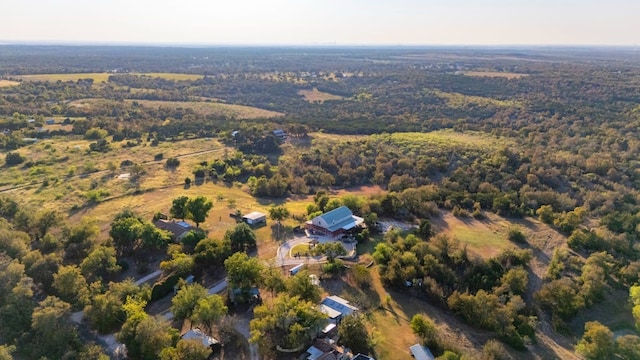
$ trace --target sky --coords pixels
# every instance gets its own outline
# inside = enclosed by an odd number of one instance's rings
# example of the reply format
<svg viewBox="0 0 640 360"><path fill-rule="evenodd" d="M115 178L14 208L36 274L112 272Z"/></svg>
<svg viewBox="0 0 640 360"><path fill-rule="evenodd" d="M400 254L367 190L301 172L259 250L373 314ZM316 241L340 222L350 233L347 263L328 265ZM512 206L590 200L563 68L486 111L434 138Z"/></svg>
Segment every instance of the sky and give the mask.
<svg viewBox="0 0 640 360"><path fill-rule="evenodd" d="M23 42L149 43L170 44L254 45L640 45L640 0L366 0L101 0L2 0L0 7L0 41Z"/></svg>

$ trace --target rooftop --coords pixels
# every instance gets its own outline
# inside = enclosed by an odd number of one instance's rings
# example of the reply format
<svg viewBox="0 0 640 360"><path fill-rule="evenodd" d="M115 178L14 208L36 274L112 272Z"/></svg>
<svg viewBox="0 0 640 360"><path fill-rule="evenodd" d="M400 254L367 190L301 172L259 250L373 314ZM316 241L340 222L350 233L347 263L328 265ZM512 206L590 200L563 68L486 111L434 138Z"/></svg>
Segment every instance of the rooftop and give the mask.
<svg viewBox="0 0 640 360"><path fill-rule="evenodd" d="M333 310L338 312L343 315L350 315L359 310L357 307L350 305L348 301L338 296L332 295L322 300L321 305L321 311L323 308L323 306L327 307Z"/></svg>
<svg viewBox="0 0 640 360"><path fill-rule="evenodd" d="M410 351L411 351L413 357L417 360L433 360L435 359L429 349L424 346L420 344L415 344L410 347Z"/></svg>
<svg viewBox="0 0 640 360"><path fill-rule="evenodd" d="M241 216L245 219L258 220L266 217L266 214L259 212L255 211L248 214Z"/></svg>
<svg viewBox="0 0 640 360"><path fill-rule="evenodd" d="M219 343L219 341L214 338L207 335L204 332L197 328L190 330L181 336L181 338L187 340L191 339L201 341L203 345L209 347L211 346Z"/></svg>

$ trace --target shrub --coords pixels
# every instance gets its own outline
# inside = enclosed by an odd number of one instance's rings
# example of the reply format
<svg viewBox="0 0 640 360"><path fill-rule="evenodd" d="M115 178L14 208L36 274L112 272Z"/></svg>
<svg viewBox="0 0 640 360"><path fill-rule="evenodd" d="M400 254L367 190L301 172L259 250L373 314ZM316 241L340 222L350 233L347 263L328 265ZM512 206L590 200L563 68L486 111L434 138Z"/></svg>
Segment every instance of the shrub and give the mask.
<svg viewBox="0 0 640 360"><path fill-rule="evenodd" d="M16 152L10 152L6 154L6 165L9 166L17 165L22 163L26 160L23 156Z"/></svg>
<svg viewBox="0 0 640 360"><path fill-rule="evenodd" d="M515 226L509 228L508 233L508 239L513 242L520 243L525 243L526 241L526 237L519 227Z"/></svg>
<svg viewBox="0 0 640 360"><path fill-rule="evenodd" d="M178 282L181 276L175 275L171 275L155 283L152 289L150 301L154 301L162 298L174 291L174 287Z"/></svg>
<svg viewBox="0 0 640 360"><path fill-rule="evenodd" d="M176 167L180 165L180 160L174 157L171 157L167 159L165 165L167 167Z"/></svg>

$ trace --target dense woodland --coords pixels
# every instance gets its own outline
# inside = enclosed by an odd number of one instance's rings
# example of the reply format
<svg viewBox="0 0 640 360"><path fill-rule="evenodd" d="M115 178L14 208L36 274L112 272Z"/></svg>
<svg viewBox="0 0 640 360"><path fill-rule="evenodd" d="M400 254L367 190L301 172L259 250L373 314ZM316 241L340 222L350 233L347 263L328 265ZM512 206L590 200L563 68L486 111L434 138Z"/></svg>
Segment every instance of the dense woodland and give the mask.
<svg viewBox="0 0 640 360"><path fill-rule="evenodd" d="M403 48L376 49L360 48L180 48L1 46L0 79L20 82L0 89L0 143L6 169L42 167L19 154L31 139L86 139L92 141L89 151L108 155L117 147L156 146L185 139L216 138L234 150L199 163L185 181L217 181L245 186L254 197L274 199L317 194L299 221L343 205L365 218L369 228L357 237L361 243L377 242L371 254L384 285L405 295L427 301L474 327L489 332L516 353L531 351L540 323L547 323L560 335L576 340L575 351L587 359L640 359L640 339L632 321L640 321L640 54L629 49L540 48L516 50ZM255 251L256 239L251 229L240 224L218 240L196 230L178 244L171 244L170 235L126 208L113 216L111 224L98 224L90 219L71 225L66 211L40 209L40 204L13 198L9 192L0 197L0 339L0 359L74 359L105 358L108 351L93 342L85 327L104 334L118 332L118 340L126 345L130 359L182 359L203 349L180 339L168 322L145 313L144 307L170 293L182 277L223 271L245 298L254 285L269 291L275 300L256 307L251 339L268 358L278 356L275 346L293 348L306 343L304 330L281 327L276 316L283 307L294 309L304 329L316 328L322 319L313 306L319 298L299 276L284 280L262 263L243 255ZM539 253L515 227L508 238L520 247L483 260L469 255L465 247L429 225L444 210L458 217L482 219L490 212L512 219L536 218L566 237L566 246L551 254L541 287L532 291L530 261ZM194 285L183 285L171 308L176 318L189 320L230 341L237 335L224 320L230 302ZM589 310L611 300L629 302L626 322L611 330L600 322L586 321L583 334L575 332L574 318L589 319ZM130 266L145 267L149 252L162 255L163 279L152 287L140 287L118 276ZM434 335L428 319L414 318L411 329L437 354L447 359L473 358ZM208 198L174 198L170 217L202 223L211 207ZM283 114L267 118L238 117L230 113L206 113L193 103L246 105ZM386 191L369 197L329 198L327 191L376 184ZM89 77L71 81L27 80L23 75L93 73L110 73L105 83ZM391 218L420 226L413 233L391 231L383 235L374 230L377 218ZM323 270L330 276L344 276L343 264L332 257ZM143 73L173 73L202 75L192 80L147 76ZM301 92L313 89L334 96L331 100L305 99ZM489 359L508 355L495 349L500 343L489 343L482 355ZM345 335L346 344L366 351L371 345ZM351 269L358 283L367 284L366 269ZM68 316L83 309L86 319L79 327ZM277 221L290 217L286 210L270 214ZM63 126L54 129L43 126L50 117ZM288 140L273 135L273 129L285 129ZM107 241L97 241L103 228L108 227ZM178 159L168 159L167 167L180 165ZM346 326L362 328L361 318ZM97 187L92 194L96 202L101 196ZM336 249L319 249L327 255ZM625 330L622 337L610 331Z"/></svg>

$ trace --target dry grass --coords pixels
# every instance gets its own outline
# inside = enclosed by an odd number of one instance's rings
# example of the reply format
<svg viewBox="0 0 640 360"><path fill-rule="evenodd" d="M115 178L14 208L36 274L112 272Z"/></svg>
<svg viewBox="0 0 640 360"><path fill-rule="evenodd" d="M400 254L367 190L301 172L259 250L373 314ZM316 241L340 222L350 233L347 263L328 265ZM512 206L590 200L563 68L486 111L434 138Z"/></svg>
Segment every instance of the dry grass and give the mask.
<svg viewBox="0 0 640 360"><path fill-rule="evenodd" d="M0 88L5 87L9 87L16 86L20 84L20 82L16 81L0 79Z"/></svg>
<svg viewBox="0 0 640 360"><path fill-rule="evenodd" d="M529 76L529 74L505 72L483 71L465 71L460 73L465 76L482 77L496 77L510 79L518 79Z"/></svg>
<svg viewBox="0 0 640 360"><path fill-rule="evenodd" d="M142 106L148 107L187 108L204 115L223 115L240 119L267 118L282 116L283 114L278 112L266 110L254 107L240 105L211 102L185 102L163 101L135 100Z"/></svg>
<svg viewBox="0 0 640 360"><path fill-rule="evenodd" d="M319 91L315 87L311 90L302 90L298 91L298 94L303 96L305 101L312 103L322 103L326 101L335 100L343 100L344 97L325 92Z"/></svg>
<svg viewBox="0 0 640 360"><path fill-rule="evenodd" d="M116 75L122 75L115 73L70 73L68 74L45 74L25 75L17 76L20 78L27 81L48 81L52 82L59 81L76 81L89 78L97 83L108 82L109 76ZM189 80L197 80L204 77L201 75L193 74L171 73L130 73L127 75L134 75L180 81Z"/></svg>
<svg viewBox="0 0 640 360"><path fill-rule="evenodd" d="M457 240L461 246L467 246L469 252L484 259L488 259L497 255L502 251L509 248L515 248L515 245L507 239L508 228L511 223L507 220L491 213L486 213L487 217L483 220L478 220L471 218L459 218L454 216L448 212L444 212L441 218L433 220L434 225L437 231L447 235L451 238Z"/></svg>

